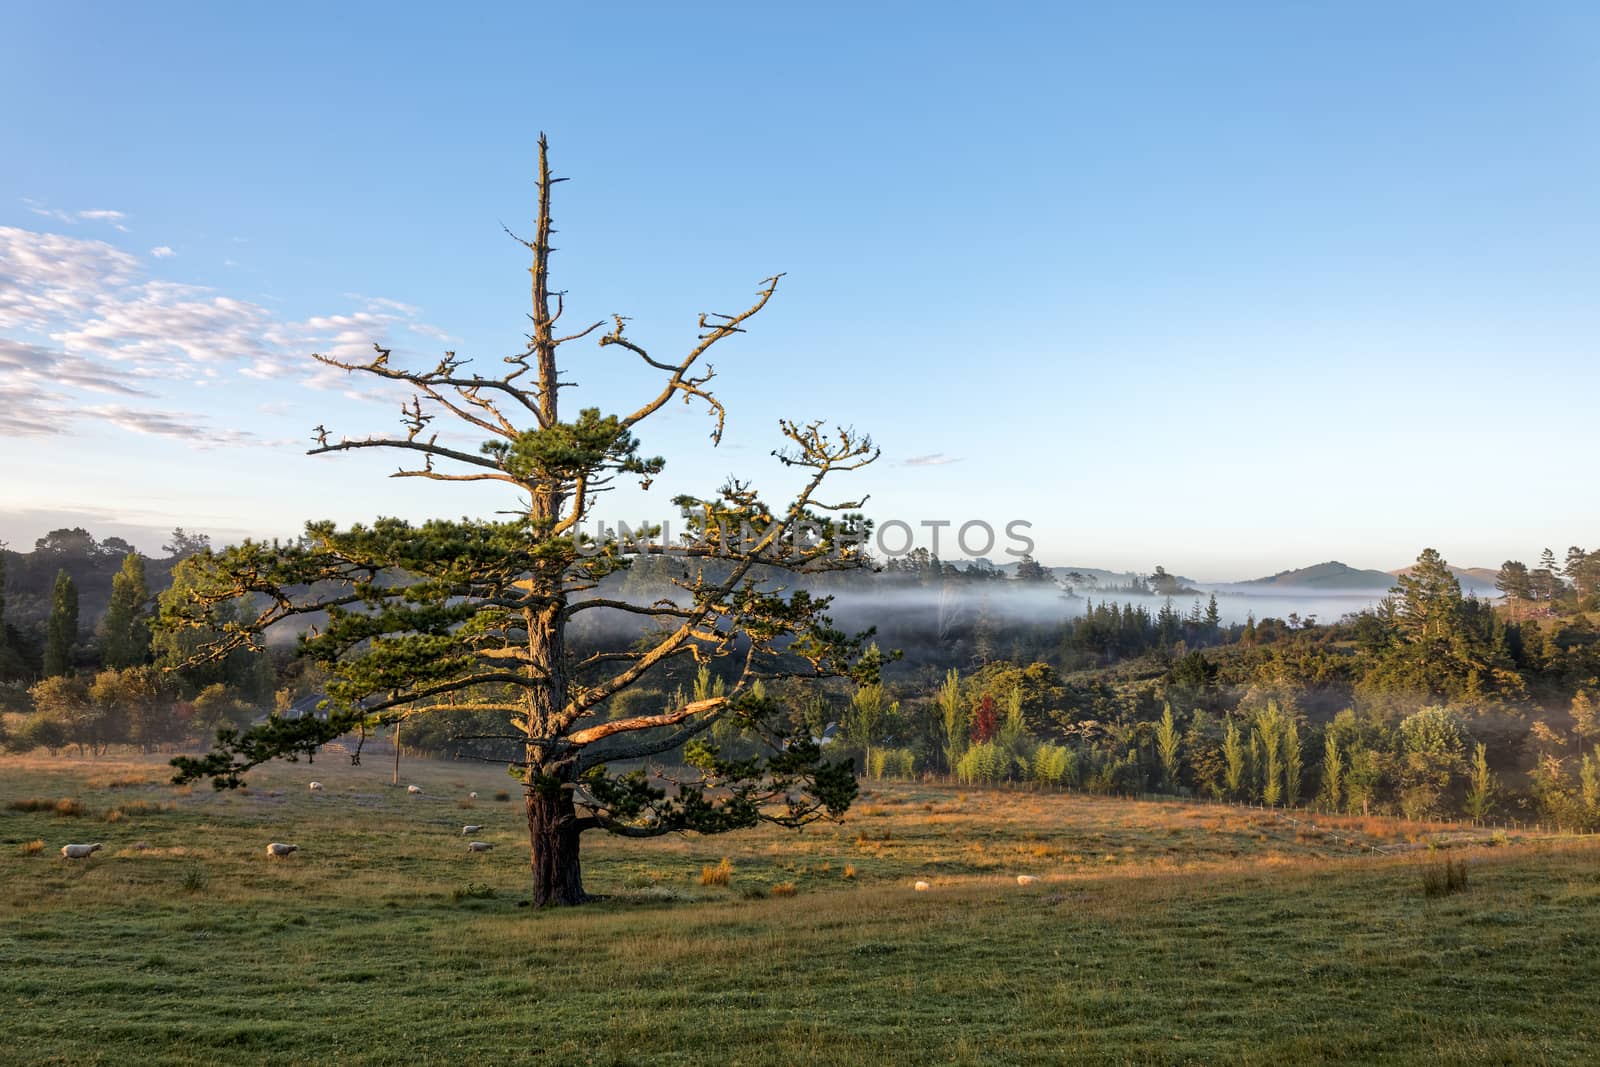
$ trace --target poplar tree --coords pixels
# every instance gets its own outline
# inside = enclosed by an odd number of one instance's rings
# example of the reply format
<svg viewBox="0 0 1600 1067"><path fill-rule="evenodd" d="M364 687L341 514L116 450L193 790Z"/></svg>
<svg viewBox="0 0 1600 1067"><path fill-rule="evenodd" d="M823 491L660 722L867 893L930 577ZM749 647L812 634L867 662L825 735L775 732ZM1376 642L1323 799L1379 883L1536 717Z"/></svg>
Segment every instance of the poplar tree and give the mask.
<svg viewBox="0 0 1600 1067"><path fill-rule="evenodd" d="M962 698L959 672L951 668L937 693L936 702L940 712L941 739L947 772L953 773L966 748L968 731L968 718L966 706Z"/></svg>
<svg viewBox="0 0 1600 1067"><path fill-rule="evenodd" d="M104 664L107 668L120 670L145 664L149 658L151 639L145 607L149 598L143 558L137 553L130 553L124 557L120 571L113 577L110 603L100 628Z"/></svg>
<svg viewBox="0 0 1600 1067"><path fill-rule="evenodd" d="M205 777L226 788L264 760L305 754L349 730L441 712L478 711L501 717L519 753L509 766L523 784L535 905L572 905L585 900L578 843L587 830L646 838L682 831L716 833L770 822L789 827L843 814L857 791L849 760L826 761L807 730L786 737L777 705L758 682L784 677L849 675L862 685L874 682L876 659L862 659L866 636L841 633L827 615L828 598L776 588L767 576L860 566L867 527L856 501L823 500L823 483L871 463L879 455L868 436L819 422L779 422L786 446L773 454L801 483L788 504L771 505L747 482L732 480L710 497L677 497L690 537L671 541L656 527L629 547L585 529L598 493L629 477L648 489L665 462L640 450L639 428L672 401L702 406L710 413L712 444L720 442L727 412L710 388L709 351L742 333L776 293L781 275L769 276L742 311L700 314L697 335L682 355L657 355L629 336L626 317L565 328L566 294L550 286L552 174L540 137L534 234L518 241L531 253L531 311L526 345L485 376L451 351L429 369L404 369L381 347L366 362L317 355L326 366L411 391L398 434L344 438L317 426L311 455L377 450L405 462L393 477L504 485L517 509L492 519L435 520L418 525L390 517L340 530L333 522L312 522L300 540L198 552L182 564L186 593L162 604L162 626L201 626L221 602L249 604L250 617L208 642L206 655L224 655L275 625L323 612L327 620L301 639L300 650L330 671L328 719L273 720L247 730L223 729L211 754L174 760L180 781ZM560 398L574 384L558 365L558 353L583 338L597 339L604 354L636 362L658 382L637 407L610 414L590 406L573 415ZM609 717L610 701L661 668L684 663L716 664L727 681L722 694ZM599 583L641 555L669 555L689 565L675 598L640 604L608 595ZM568 629L590 616L647 623L648 639L622 649L575 650ZM724 718L770 743L770 756L725 759L704 732ZM676 751L692 769L668 784L640 769L615 774L610 766ZM440 418L483 443L462 447L432 424Z"/></svg>
<svg viewBox="0 0 1600 1067"><path fill-rule="evenodd" d="M1247 754L1242 734L1231 714L1226 722L1223 746L1225 765L1225 780L1228 792L1235 799L1240 798L1243 792L1247 774Z"/></svg>
<svg viewBox="0 0 1600 1067"><path fill-rule="evenodd" d="M76 586L66 569L60 569L53 587L51 612L46 625L46 644L43 661L43 672L46 678L69 675L72 671L74 647L77 641L79 605Z"/></svg>
<svg viewBox="0 0 1600 1067"><path fill-rule="evenodd" d="M1468 768L1468 786L1463 805L1466 814L1475 819L1485 818L1493 807L1498 785L1488 765L1486 744L1478 742L1475 746L1473 755Z"/></svg>
<svg viewBox="0 0 1600 1067"><path fill-rule="evenodd" d="M1336 734L1330 728L1325 735L1324 755L1321 779L1322 800L1327 811L1336 812L1340 810L1343 791L1344 756L1340 749Z"/></svg>
<svg viewBox="0 0 1600 1067"><path fill-rule="evenodd" d="M1170 702L1164 706L1163 716L1157 725L1155 737L1158 756L1162 766L1164 782L1167 793L1177 792L1180 767L1180 736L1175 723Z"/></svg>
<svg viewBox="0 0 1600 1067"><path fill-rule="evenodd" d="M1293 716L1288 716L1282 734L1283 755L1284 797L1286 806L1293 808L1297 806L1300 798L1303 763L1303 753L1298 730L1298 726Z"/></svg>

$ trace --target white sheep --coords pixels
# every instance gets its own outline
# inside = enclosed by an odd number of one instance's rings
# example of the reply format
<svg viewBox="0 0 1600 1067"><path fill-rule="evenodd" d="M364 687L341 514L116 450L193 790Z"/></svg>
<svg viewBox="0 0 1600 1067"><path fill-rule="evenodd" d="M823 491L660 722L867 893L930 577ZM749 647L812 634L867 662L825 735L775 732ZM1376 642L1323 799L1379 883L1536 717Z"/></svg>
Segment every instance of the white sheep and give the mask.
<svg viewBox="0 0 1600 1067"><path fill-rule="evenodd" d="M493 848L493 843L478 841L472 841L467 844L467 851L475 853L487 852Z"/></svg>
<svg viewBox="0 0 1600 1067"><path fill-rule="evenodd" d="M423 790L420 786L413 784L407 787L409 794L422 794Z"/></svg>
<svg viewBox="0 0 1600 1067"><path fill-rule="evenodd" d="M469 793L469 799L475 800L478 798L478 794L475 790Z"/></svg>
<svg viewBox="0 0 1600 1067"><path fill-rule="evenodd" d="M92 844L66 844L61 849L62 857L69 859L82 859L87 858L104 847L102 843L94 843Z"/></svg>
<svg viewBox="0 0 1600 1067"><path fill-rule="evenodd" d="M461 833L463 836L480 832L482 828L482 825L471 824L463 826Z"/></svg>
<svg viewBox="0 0 1600 1067"><path fill-rule="evenodd" d="M1016 881L1019 886L1026 886L1034 884L1037 880L1036 876L1023 874L1017 876Z"/></svg>
<svg viewBox="0 0 1600 1067"><path fill-rule="evenodd" d="M314 792L317 791L321 791L325 788L322 783L317 781L311 781L309 784L309 790Z"/></svg>
<svg viewBox="0 0 1600 1067"><path fill-rule="evenodd" d="M914 883L914 890L918 892L925 892L931 890L931 885L927 881L919 880Z"/></svg>
<svg viewBox="0 0 1600 1067"><path fill-rule="evenodd" d="M269 858L283 858L297 851L298 845L275 842L271 842L266 847L266 853Z"/></svg>

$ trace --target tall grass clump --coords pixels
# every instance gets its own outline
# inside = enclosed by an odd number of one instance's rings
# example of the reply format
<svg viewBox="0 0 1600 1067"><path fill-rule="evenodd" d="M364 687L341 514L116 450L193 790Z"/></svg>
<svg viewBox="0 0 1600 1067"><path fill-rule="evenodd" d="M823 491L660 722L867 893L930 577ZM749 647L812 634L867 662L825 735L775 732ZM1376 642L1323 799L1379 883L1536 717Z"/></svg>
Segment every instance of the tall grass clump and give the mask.
<svg viewBox="0 0 1600 1067"><path fill-rule="evenodd" d="M204 866L197 862L190 862L184 869L181 881L181 885L184 891L192 895L202 892L209 886L209 875Z"/></svg>
<svg viewBox="0 0 1600 1067"><path fill-rule="evenodd" d="M719 864L714 867L709 865L703 866L700 881L703 886L716 886L725 887L730 884L733 871L733 867L728 857L723 857Z"/></svg>
<svg viewBox="0 0 1600 1067"><path fill-rule="evenodd" d="M12 810L22 812L50 812L59 816L76 817L86 814L87 810L79 800L72 798L51 799L39 797L30 797L10 801L8 807Z"/></svg>
<svg viewBox="0 0 1600 1067"><path fill-rule="evenodd" d="M1430 899L1442 897L1463 891L1467 888L1468 880L1466 864L1464 860L1453 860L1447 857L1441 862L1429 863L1422 868L1421 880L1424 896Z"/></svg>

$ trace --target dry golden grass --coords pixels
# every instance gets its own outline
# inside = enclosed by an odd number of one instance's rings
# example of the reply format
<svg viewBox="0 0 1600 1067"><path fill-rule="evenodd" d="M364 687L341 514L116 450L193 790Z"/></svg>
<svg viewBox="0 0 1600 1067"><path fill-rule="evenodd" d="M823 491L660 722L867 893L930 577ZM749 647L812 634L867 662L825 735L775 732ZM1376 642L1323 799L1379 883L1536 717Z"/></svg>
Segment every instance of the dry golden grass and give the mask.
<svg viewBox="0 0 1600 1067"><path fill-rule="evenodd" d="M699 883L703 886L712 886L727 887L731 883L733 868L728 858L724 856L717 866L706 865L702 867Z"/></svg>

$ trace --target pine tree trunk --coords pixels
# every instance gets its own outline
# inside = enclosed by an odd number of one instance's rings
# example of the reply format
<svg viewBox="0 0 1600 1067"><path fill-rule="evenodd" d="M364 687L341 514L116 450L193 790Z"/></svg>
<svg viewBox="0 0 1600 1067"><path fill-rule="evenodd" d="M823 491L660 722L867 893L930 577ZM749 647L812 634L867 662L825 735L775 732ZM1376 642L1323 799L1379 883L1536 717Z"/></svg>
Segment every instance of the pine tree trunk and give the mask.
<svg viewBox="0 0 1600 1067"><path fill-rule="evenodd" d="M576 817L571 788L531 789L525 799L530 838L533 891L532 904L536 907L578 905L586 900L582 885L579 845L580 832L576 827Z"/></svg>

